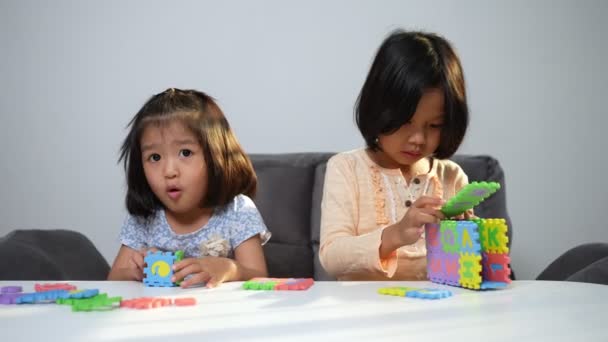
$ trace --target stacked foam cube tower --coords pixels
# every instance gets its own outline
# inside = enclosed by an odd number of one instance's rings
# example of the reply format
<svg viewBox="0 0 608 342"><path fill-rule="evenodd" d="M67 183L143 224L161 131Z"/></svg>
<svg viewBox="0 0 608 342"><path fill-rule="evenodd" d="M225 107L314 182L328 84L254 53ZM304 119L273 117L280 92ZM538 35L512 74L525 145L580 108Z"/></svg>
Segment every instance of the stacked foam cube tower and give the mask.
<svg viewBox="0 0 608 342"><path fill-rule="evenodd" d="M476 218L469 220L443 220L438 224L429 224L425 226L427 254L427 272L429 280L436 283L452 285L472 289L493 289L506 287L510 282L510 263L507 233L508 229L505 219L501 218L481 219ZM466 186L444 205L442 211L446 217L460 216L477 205L500 189L500 184L493 182L473 182Z"/></svg>

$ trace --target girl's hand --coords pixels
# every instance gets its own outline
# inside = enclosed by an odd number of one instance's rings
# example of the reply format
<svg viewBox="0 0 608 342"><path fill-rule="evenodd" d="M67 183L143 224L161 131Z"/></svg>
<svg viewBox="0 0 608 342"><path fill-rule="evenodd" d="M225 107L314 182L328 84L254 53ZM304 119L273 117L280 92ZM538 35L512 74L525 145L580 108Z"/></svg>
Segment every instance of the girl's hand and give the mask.
<svg viewBox="0 0 608 342"><path fill-rule="evenodd" d="M174 274L172 281L175 282L184 279L186 276L191 275L187 280L183 280L181 284L182 288L201 283L206 283L206 287L211 288L216 286L223 282L236 279L237 271L237 266L234 260L222 257L217 257L208 256L201 258L188 258L180 261L173 266Z"/></svg>
<svg viewBox="0 0 608 342"><path fill-rule="evenodd" d="M409 245L415 243L420 237L424 230L424 225L430 223L438 223L444 216L440 209L444 202L441 198L437 197L422 196L415 201L401 220L397 224L399 231L399 235L403 244L401 245Z"/></svg>
<svg viewBox="0 0 608 342"><path fill-rule="evenodd" d="M108 280L132 280L141 281L143 280L144 258L144 250L136 250L123 245L121 247L108 276Z"/></svg>
<svg viewBox="0 0 608 342"><path fill-rule="evenodd" d="M148 249L144 248L139 250L134 250L129 256L129 263L131 267L122 268L117 270L118 276L126 280L132 280L143 281L145 264L144 257L149 253L157 251L157 248L150 248Z"/></svg>

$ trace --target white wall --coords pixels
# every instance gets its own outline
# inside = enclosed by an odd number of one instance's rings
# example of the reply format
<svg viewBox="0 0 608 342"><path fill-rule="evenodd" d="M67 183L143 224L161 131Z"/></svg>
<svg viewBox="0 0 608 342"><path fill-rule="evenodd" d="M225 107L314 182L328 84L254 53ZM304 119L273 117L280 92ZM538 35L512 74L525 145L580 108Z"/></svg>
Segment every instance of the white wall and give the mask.
<svg viewBox="0 0 608 342"><path fill-rule="evenodd" d="M124 175L116 161L125 125L148 97L171 86L205 90L219 99L247 152L342 151L363 144L352 119L352 107L377 46L388 32L397 27L425 29L442 33L454 43L462 58L468 83L472 123L461 153L490 154L498 158L506 171L509 210L514 224L513 266L520 278L534 278L550 261L571 246L588 241L608 241L605 219L607 162L604 157L603 135L608 123L604 102L608 95L608 38L608 1L400 1L171 1L46 1L0 0L0 162L0 236L16 228L68 228L85 232L111 263L118 247L117 237L125 212L123 207Z"/></svg>

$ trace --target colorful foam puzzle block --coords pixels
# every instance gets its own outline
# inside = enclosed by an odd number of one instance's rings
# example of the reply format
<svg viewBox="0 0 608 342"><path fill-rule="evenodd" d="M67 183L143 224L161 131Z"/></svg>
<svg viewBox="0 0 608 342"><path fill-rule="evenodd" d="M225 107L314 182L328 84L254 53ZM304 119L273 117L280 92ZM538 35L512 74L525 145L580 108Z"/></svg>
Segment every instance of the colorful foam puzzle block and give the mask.
<svg viewBox="0 0 608 342"><path fill-rule="evenodd" d="M473 208L477 205L500 189L500 184L496 182L472 182L463 187L457 194L445 203L441 210L446 217L452 217L460 215Z"/></svg>
<svg viewBox="0 0 608 342"><path fill-rule="evenodd" d="M169 287L178 286L179 282L175 283L171 281L173 274L173 267L174 263L181 261L184 255L183 251L176 251L175 253L169 252L157 252L152 252L147 254L144 259L146 266L144 270L145 277L142 282L147 286L156 287Z"/></svg>
<svg viewBox="0 0 608 342"><path fill-rule="evenodd" d="M262 277L260 278L254 278L248 281L244 282L243 288L247 290L280 290L295 291L306 290L314 284L314 280L311 278L266 278Z"/></svg>
<svg viewBox="0 0 608 342"><path fill-rule="evenodd" d="M511 282L510 277L508 238L508 228L504 219L475 219L468 220L443 220L438 224L426 224L425 229L425 236L427 251L427 271L428 277L432 282L479 290L504 288ZM457 216L472 208L501 188L498 183L483 183L472 183L465 187L441 209L448 217Z"/></svg>
<svg viewBox="0 0 608 342"><path fill-rule="evenodd" d="M439 299L446 298L452 296L452 292L448 290L445 290L433 288L423 288L401 287L387 287L385 288L380 288L378 291L379 294L386 295L399 296L412 298L429 299Z"/></svg>

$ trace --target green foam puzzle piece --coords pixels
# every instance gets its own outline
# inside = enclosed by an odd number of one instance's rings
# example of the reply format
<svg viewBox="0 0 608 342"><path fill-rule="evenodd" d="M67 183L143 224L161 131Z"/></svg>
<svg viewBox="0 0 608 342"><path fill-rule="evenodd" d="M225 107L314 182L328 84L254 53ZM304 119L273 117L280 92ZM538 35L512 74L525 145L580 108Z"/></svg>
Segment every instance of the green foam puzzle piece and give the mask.
<svg viewBox="0 0 608 342"><path fill-rule="evenodd" d="M464 187L453 197L445 203L441 210L444 215L449 218L460 215L473 208L500 189L500 184L496 182L472 182Z"/></svg>

